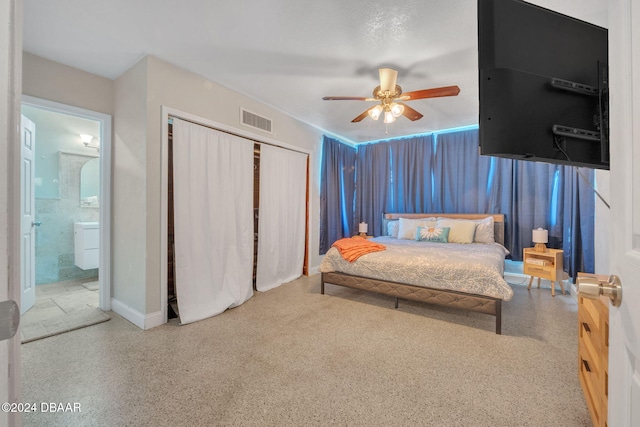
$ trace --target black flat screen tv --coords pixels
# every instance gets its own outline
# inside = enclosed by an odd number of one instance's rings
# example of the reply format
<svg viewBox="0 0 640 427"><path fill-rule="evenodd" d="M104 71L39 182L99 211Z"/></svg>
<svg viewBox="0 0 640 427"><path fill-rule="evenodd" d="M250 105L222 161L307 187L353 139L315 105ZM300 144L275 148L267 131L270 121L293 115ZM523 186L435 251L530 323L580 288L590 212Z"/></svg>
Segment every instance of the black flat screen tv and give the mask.
<svg viewBox="0 0 640 427"><path fill-rule="evenodd" d="M608 49L608 33L606 29L520 0L478 0L479 106L479 134L480 154L485 155L573 165L609 170Z"/></svg>

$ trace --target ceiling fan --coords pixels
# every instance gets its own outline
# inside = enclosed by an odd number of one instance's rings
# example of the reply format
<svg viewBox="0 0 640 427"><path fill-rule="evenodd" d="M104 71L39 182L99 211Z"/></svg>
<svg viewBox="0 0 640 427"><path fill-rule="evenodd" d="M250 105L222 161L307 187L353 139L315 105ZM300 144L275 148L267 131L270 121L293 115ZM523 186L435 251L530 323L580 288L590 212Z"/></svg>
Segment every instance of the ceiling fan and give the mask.
<svg viewBox="0 0 640 427"><path fill-rule="evenodd" d="M389 68L379 68L380 84L373 91L373 97L327 96L322 100L348 100L371 101L379 101L380 103L368 109L351 121L354 122L359 122L368 116L376 121L383 113L384 123L391 123L395 121L398 116L403 115L413 121L420 119L424 116L414 109L399 101L405 101L428 98L451 96L456 96L460 91L459 86L449 86L437 88L427 89L403 93L401 87L396 84L397 76L397 71Z"/></svg>

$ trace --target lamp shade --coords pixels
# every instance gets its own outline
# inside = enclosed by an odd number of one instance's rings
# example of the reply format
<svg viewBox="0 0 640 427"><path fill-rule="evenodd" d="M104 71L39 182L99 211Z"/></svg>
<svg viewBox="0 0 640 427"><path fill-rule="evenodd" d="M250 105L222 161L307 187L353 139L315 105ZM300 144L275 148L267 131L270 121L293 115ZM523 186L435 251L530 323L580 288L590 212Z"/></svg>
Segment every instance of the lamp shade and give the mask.
<svg viewBox="0 0 640 427"><path fill-rule="evenodd" d="M394 117L396 117L396 118L403 114L405 108L404 105L396 103L392 103L390 106L391 111Z"/></svg>
<svg viewBox="0 0 640 427"><path fill-rule="evenodd" d="M548 230L540 228L532 230L532 242L535 243L548 243Z"/></svg>
<svg viewBox="0 0 640 427"><path fill-rule="evenodd" d="M378 120L379 117L383 110L382 106L381 105L377 105L372 108L368 110L368 115L374 120Z"/></svg>
<svg viewBox="0 0 640 427"><path fill-rule="evenodd" d="M362 223L359 223L359 232L362 233L367 233L368 229L368 224L364 222L360 222Z"/></svg>
<svg viewBox="0 0 640 427"><path fill-rule="evenodd" d="M395 122L396 118L390 110L384 112L384 123L387 124Z"/></svg>

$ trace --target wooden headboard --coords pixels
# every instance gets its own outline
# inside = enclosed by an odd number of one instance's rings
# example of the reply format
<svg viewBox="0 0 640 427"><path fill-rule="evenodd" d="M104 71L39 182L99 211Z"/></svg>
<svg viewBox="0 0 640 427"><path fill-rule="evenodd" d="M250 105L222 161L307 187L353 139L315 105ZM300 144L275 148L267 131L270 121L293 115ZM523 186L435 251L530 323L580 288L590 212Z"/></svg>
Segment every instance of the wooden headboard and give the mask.
<svg viewBox="0 0 640 427"><path fill-rule="evenodd" d="M454 213L450 214L436 213L384 213L382 220L382 236L388 235L388 223L392 221L396 221L400 218L406 218L413 219L439 217L442 218L460 219L477 220L489 217L493 217L494 223L494 235L495 241L503 245L504 245L504 226L505 214L472 214Z"/></svg>

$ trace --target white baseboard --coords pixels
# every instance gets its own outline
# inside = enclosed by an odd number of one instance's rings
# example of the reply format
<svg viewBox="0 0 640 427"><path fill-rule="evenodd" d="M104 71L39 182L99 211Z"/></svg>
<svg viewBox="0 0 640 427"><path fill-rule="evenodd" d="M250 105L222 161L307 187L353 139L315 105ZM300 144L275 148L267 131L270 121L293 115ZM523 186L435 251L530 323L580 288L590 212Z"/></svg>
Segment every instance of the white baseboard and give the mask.
<svg viewBox="0 0 640 427"><path fill-rule="evenodd" d="M111 302L112 310L141 329L146 330L166 323L163 315L161 311L154 312L146 315L138 311L124 303L112 297Z"/></svg>
<svg viewBox="0 0 640 427"><path fill-rule="evenodd" d="M577 289L575 284L569 281L566 281L565 284L565 288L568 288L570 294L575 301L578 302L578 298Z"/></svg>
<svg viewBox="0 0 640 427"><path fill-rule="evenodd" d="M318 266L310 267L308 271L308 275L311 276L317 274L319 274L319 264Z"/></svg>
<svg viewBox="0 0 640 427"><path fill-rule="evenodd" d="M162 312L159 311L145 315L145 325L144 329L147 330L166 323L166 321Z"/></svg>
<svg viewBox="0 0 640 427"><path fill-rule="evenodd" d="M144 329L144 315L126 304L112 297L111 302L112 311L113 311L132 323L142 329Z"/></svg>

